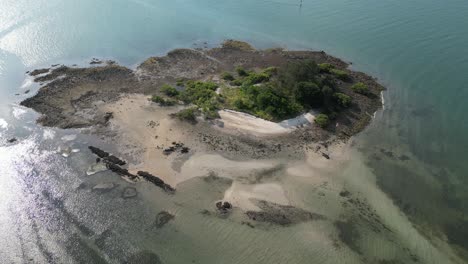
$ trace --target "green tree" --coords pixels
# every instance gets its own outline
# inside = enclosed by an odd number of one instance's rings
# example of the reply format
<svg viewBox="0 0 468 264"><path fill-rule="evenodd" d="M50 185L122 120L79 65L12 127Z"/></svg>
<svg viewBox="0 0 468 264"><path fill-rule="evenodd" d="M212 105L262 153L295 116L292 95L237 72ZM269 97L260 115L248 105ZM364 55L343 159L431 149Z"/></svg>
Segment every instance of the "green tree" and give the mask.
<svg viewBox="0 0 468 264"><path fill-rule="evenodd" d="M345 107L345 108L350 106L352 99L351 97L345 94L341 93L336 93L332 96L334 96L334 98L340 106Z"/></svg>
<svg viewBox="0 0 468 264"><path fill-rule="evenodd" d="M321 90L318 86L318 85L312 82L301 82L296 85L296 99L301 105L309 107L320 107L323 101L323 95Z"/></svg>

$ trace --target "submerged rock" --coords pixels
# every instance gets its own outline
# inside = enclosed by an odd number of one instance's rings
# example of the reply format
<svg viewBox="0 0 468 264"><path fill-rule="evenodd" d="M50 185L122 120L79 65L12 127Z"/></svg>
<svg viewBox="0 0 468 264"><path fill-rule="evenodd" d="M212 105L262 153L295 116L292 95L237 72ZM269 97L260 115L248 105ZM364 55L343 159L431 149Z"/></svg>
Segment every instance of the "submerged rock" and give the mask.
<svg viewBox="0 0 468 264"><path fill-rule="evenodd" d="M313 212L306 211L302 209L287 205L282 205L274 203L261 200L256 200L256 205L263 211L247 211L246 214L251 220L259 222L263 222L283 226L287 226L304 222L316 220L323 220L326 218L324 216Z"/></svg>
<svg viewBox="0 0 468 264"><path fill-rule="evenodd" d="M123 191L121 196L125 199L130 198L137 196L137 192L136 188L132 187L126 187Z"/></svg>
<svg viewBox="0 0 468 264"><path fill-rule="evenodd" d="M232 204L226 201L222 202L224 201L218 201L216 204L217 209L222 213L226 213L230 211L228 210L231 210L233 206L232 205Z"/></svg>
<svg viewBox="0 0 468 264"><path fill-rule="evenodd" d="M161 212L157 214L155 224L156 228L161 228L165 225L170 221L174 219L175 217L174 215L169 213L170 212L165 211L161 211Z"/></svg>
<svg viewBox="0 0 468 264"><path fill-rule="evenodd" d="M97 161L97 163L90 166L87 171L86 173L88 176L93 175L100 172L108 170L106 164L103 163L99 161Z"/></svg>
<svg viewBox="0 0 468 264"><path fill-rule="evenodd" d="M124 263L127 264L161 264L163 263L160 259L158 255L149 251L143 251L136 253L129 257Z"/></svg>
<svg viewBox="0 0 468 264"><path fill-rule="evenodd" d="M93 191L106 192L111 190L118 186L116 185L118 184L110 183L102 183L95 185L92 189Z"/></svg>

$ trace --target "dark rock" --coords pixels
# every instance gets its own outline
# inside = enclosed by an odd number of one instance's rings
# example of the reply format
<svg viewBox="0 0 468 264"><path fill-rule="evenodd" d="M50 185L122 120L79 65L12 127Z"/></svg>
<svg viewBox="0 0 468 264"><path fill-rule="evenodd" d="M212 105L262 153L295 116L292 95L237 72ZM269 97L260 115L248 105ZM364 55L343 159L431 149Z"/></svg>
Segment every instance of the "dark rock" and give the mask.
<svg viewBox="0 0 468 264"><path fill-rule="evenodd" d="M175 216L166 211L161 211L156 217L156 219L155 224L156 228L161 228L165 225L170 221L174 219L175 217Z"/></svg>
<svg viewBox="0 0 468 264"><path fill-rule="evenodd" d="M181 149L181 153L188 153L190 149L188 147L184 147Z"/></svg>
<svg viewBox="0 0 468 264"><path fill-rule="evenodd" d="M103 160L106 162L108 162L122 166L126 164L126 162L120 159L113 155L112 155L105 157Z"/></svg>
<svg viewBox="0 0 468 264"><path fill-rule="evenodd" d="M91 65L96 64L101 64L102 62L102 61L96 58L93 58L90 63Z"/></svg>
<svg viewBox="0 0 468 264"><path fill-rule="evenodd" d="M190 149L187 147L185 147L183 143L179 142L172 142L172 146L169 147L163 150L163 154L165 155L169 155L176 151L180 150L181 153L188 153Z"/></svg>
<svg viewBox="0 0 468 264"><path fill-rule="evenodd" d="M215 204L217 208L221 213L227 213L231 208L232 210L232 205L228 202L226 201L222 202L224 201L219 201Z"/></svg>
<svg viewBox="0 0 468 264"><path fill-rule="evenodd" d="M175 189L166 183L158 177L147 172L142 171L138 171L137 174L139 176L161 188L165 191L171 193L175 192Z"/></svg>
<svg viewBox="0 0 468 264"><path fill-rule="evenodd" d="M109 156L109 153L102 150L96 147L90 146L88 147L92 153L96 155L100 158L105 158Z"/></svg>
<svg viewBox="0 0 468 264"><path fill-rule="evenodd" d="M122 194L122 198L127 199L127 198L131 198L137 196L137 192L136 188L131 187L127 187L123 190Z"/></svg>
<svg viewBox="0 0 468 264"><path fill-rule="evenodd" d="M106 163L106 167L113 172L114 172L122 176L124 176L128 177L133 180L136 179L137 176L133 175L134 174L129 173L127 169L124 169L117 165L112 163Z"/></svg>
<svg viewBox="0 0 468 264"><path fill-rule="evenodd" d="M17 142L17 139L15 138L10 138L12 139L8 139L7 142L9 143L13 143Z"/></svg>
<svg viewBox="0 0 468 264"><path fill-rule="evenodd" d="M111 118L112 120L113 116L113 112L106 112L104 116L104 119L105 123L108 123Z"/></svg>
<svg viewBox="0 0 468 264"><path fill-rule="evenodd" d="M232 209L232 205L228 202L224 202L223 204L223 208L226 209Z"/></svg>
<svg viewBox="0 0 468 264"><path fill-rule="evenodd" d="M328 154L324 153L322 153L322 156L326 158L326 159L330 159L330 156Z"/></svg>
<svg viewBox="0 0 468 264"><path fill-rule="evenodd" d="M34 76L49 72L49 69L47 68L42 68L44 69L38 69L34 70L28 74L31 76Z"/></svg>
<svg viewBox="0 0 468 264"><path fill-rule="evenodd" d="M164 149L163 152L164 155L169 155L171 154L176 150L174 146L173 148L171 145L171 147Z"/></svg>
<svg viewBox="0 0 468 264"><path fill-rule="evenodd" d="M349 197L350 196L350 192L346 190L341 191L339 194L341 197Z"/></svg>

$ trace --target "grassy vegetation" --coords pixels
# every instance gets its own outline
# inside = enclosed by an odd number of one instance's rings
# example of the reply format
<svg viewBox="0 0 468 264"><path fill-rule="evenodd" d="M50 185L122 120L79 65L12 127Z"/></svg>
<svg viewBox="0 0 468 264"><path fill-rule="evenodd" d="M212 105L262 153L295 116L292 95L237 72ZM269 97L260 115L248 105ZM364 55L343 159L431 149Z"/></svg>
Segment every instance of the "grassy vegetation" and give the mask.
<svg viewBox="0 0 468 264"><path fill-rule="evenodd" d="M361 82L359 82L355 84L350 88L355 92L360 94L367 95L369 92L368 86Z"/></svg>

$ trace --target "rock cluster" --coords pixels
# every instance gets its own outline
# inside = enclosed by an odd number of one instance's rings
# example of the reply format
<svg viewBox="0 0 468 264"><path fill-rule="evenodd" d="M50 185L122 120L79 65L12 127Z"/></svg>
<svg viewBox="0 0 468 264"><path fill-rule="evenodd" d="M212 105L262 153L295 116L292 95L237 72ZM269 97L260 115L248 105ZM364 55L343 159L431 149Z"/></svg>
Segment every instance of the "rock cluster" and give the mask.
<svg viewBox="0 0 468 264"><path fill-rule="evenodd" d="M101 160L105 163L107 168L113 172L121 176L127 177L131 180L135 180L139 177L141 177L157 186L161 188L165 191L169 193L174 193L175 189L168 184L167 184L162 180L158 177L147 172L142 171L138 171L137 175L131 174L127 169L120 167L127 164L126 162L115 156L105 151L93 146L89 146L90 151L98 157L95 161L100 162Z"/></svg>

